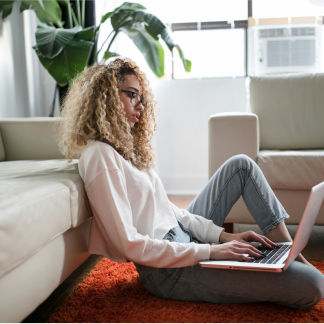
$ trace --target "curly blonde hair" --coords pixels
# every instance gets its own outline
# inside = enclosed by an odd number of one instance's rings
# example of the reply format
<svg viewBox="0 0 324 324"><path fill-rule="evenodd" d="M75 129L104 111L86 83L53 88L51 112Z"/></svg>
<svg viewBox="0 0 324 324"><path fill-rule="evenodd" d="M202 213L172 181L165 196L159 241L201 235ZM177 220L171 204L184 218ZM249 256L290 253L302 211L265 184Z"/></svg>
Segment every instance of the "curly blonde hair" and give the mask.
<svg viewBox="0 0 324 324"><path fill-rule="evenodd" d="M145 74L141 72L137 65L130 60L118 58L108 64L97 64L87 68L75 78L71 84L62 104L61 120L54 126L59 138L59 149L71 163L73 157L78 158L81 154L90 139L104 142L112 146L124 159L128 160L140 171L154 166L154 153L150 143L157 126L155 116L156 106L150 86ZM132 128L128 124L124 107L120 99L118 85L124 81L124 75L134 74L142 87L143 98L148 102L139 120Z"/></svg>

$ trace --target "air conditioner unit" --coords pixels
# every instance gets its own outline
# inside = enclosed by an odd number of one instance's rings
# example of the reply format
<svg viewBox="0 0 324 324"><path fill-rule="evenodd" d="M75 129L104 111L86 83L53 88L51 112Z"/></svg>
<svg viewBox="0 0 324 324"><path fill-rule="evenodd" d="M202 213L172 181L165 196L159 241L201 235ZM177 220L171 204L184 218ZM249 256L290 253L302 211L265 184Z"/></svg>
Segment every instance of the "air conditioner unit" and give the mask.
<svg viewBox="0 0 324 324"><path fill-rule="evenodd" d="M322 26L317 24L310 25L257 26L249 27L248 36L249 58L249 75L260 75L278 73L300 72L315 73L320 72L321 64L321 38Z"/></svg>

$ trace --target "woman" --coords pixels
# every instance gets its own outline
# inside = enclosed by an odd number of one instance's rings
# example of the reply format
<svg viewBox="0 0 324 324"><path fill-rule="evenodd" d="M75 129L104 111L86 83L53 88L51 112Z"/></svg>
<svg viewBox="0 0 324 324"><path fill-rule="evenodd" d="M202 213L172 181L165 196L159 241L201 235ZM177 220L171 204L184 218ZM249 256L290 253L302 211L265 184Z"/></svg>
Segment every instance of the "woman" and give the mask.
<svg viewBox="0 0 324 324"><path fill-rule="evenodd" d="M64 101L62 114L63 120L59 125L61 150L69 160L80 155L79 168L93 213L93 217L88 252L102 255L119 262L133 261L139 274L140 281L147 290L161 297L169 299L223 303L261 302L268 301L296 308L310 308L323 299L324 287L324 276L300 255L283 274L203 268L198 265L199 261L207 259L226 259L248 261L252 259L245 254L258 258L263 254L250 242L257 241L270 248L276 246L275 241L292 241L283 220L289 217L275 196L255 162L243 154L234 156L221 166L186 210L178 208L169 201L160 180L154 170L154 155L150 142L156 128L155 111L156 105L146 77L132 61L117 59L107 65L98 65L88 68L74 80ZM241 195L253 217L266 236L259 235L252 231L236 234L226 233L221 226L233 205Z"/></svg>

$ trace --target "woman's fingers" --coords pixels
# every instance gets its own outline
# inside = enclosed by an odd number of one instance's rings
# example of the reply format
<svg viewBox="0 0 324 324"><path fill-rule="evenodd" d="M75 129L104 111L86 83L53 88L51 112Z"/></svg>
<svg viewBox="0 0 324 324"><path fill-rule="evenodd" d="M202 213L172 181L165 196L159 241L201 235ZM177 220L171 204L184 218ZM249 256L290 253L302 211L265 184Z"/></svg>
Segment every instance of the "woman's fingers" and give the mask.
<svg viewBox="0 0 324 324"><path fill-rule="evenodd" d="M260 244L258 243L252 242L250 243L253 247L258 248Z"/></svg>
<svg viewBox="0 0 324 324"><path fill-rule="evenodd" d="M248 240L251 241L256 241L261 243L266 246L270 248L273 247L277 247L277 244L271 241L271 240L264 236L258 234L252 231L250 231Z"/></svg>
<svg viewBox="0 0 324 324"><path fill-rule="evenodd" d="M263 255L264 254L260 251L250 243L238 241L232 241L233 243L234 251L237 252L244 254L250 254L248 255L259 257Z"/></svg>
<svg viewBox="0 0 324 324"><path fill-rule="evenodd" d="M264 236L258 235L256 239L257 239L257 241L270 248L275 247L277 247L277 244L273 242L266 237Z"/></svg>
<svg viewBox="0 0 324 324"><path fill-rule="evenodd" d="M242 248L236 248L233 250L237 253L243 254L247 254L251 256L256 257L258 258L263 256L263 253L260 251L256 249L252 248L244 248L240 247Z"/></svg>
<svg viewBox="0 0 324 324"><path fill-rule="evenodd" d="M261 254L263 253L259 251L257 247L258 247L258 244L256 243L252 244L254 243L247 242L243 240L239 241L232 241L234 242L241 243L236 246L238 247L242 247L246 248L251 249L255 252L257 253L261 253Z"/></svg>
<svg viewBox="0 0 324 324"><path fill-rule="evenodd" d="M210 258L216 260L228 260L247 261L251 261L251 257L257 258L261 258L264 256L262 252L255 247L252 243L247 242L240 238L239 240L234 240L223 244L211 246Z"/></svg>
<svg viewBox="0 0 324 324"><path fill-rule="evenodd" d="M251 258L242 254L237 253L233 253L233 257L232 260L237 261L249 261L247 262L251 261Z"/></svg>

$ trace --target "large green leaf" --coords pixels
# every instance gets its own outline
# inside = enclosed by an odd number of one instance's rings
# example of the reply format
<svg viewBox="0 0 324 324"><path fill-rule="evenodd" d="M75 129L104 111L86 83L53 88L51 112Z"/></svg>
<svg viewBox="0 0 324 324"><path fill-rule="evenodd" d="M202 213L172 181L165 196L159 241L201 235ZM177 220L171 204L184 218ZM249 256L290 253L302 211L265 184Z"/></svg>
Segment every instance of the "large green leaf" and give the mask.
<svg viewBox="0 0 324 324"><path fill-rule="evenodd" d="M175 42L172 36L171 32L167 26L166 27L161 34L161 37L171 51L172 51L174 47L178 50L179 55L183 63L183 64L185 71L190 72L191 70L191 61L190 61L186 59L182 50L179 45Z"/></svg>
<svg viewBox="0 0 324 324"><path fill-rule="evenodd" d="M110 12L109 12L102 16L101 21L101 23L104 23L109 17L110 19L110 16L114 14L114 11Z"/></svg>
<svg viewBox="0 0 324 324"><path fill-rule="evenodd" d="M154 73L159 77L164 76L164 52L163 48L159 42L159 41L154 39L143 27L133 27L128 29L124 28L121 30L129 36L137 47L141 52L145 58L149 66Z"/></svg>
<svg viewBox="0 0 324 324"><path fill-rule="evenodd" d="M117 7L111 14L109 17L111 18L111 23L114 29L115 30L116 30L121 27L121 25L130 27L133 24L132 19L127 19L132 16L131 15L131 14L140 10L147 9L139 3L124 2L121 6ZM126 19L128 23L124 23Z"/></svg>
<svg viewBox="0 0 324 324"><path fill-rule="evenodd" d="M11 14L12 10L13 4L5 4L7 5L2 5L0 9L0 14L2 11L2 19L4 19Z"/></svg>
<svg viewBox="0 0 324 324"><path fill-rule="evenodd" d="M52 59L42 56L39 51L37 47L37 45L36 45L32 47L35 51L41 63L44 67L47 71L48 69L48 68L52 61Z"/></svg>
<svg viewBox="0 0 324 324"><path fill-rule="evenodd" d="M21 3L20 12L30 9L34 10L38 18L41 22L50 24L54 23L58 25L59 26L61 26L61 21L62 15L61 10L56 0L44 0L41 5L40 1L36 0L22 0Z"/></svg>
<svg viewBox="0 0 324 324"><path fill-rule="evenodd" d="M95 31L94 30L95 26L93 26L83 29L75 34L74 40L84 40L91 41L93 40L95 35Z"/></svg>
<svg viewBox="0 0 324 324"><path fill-rule="evenodd" d="M51 16L54 21L58 24L61 21L62 17L62 13L60 7L57 2L56 0L44 0L42 1L46 14L47 12L47 15ZM26 1L28 0L24 0L22 1Z"/></svg>
<svg viewBox="0 0 324 324"><path fill-rule="evenodd" d="M63 50L64 46L68 45L74 37L78 32L82 31L81 26L77 26L71 29L64 29L47 26L43 24L38 29L35 34L36 38L36 43L40 54L44 56L49 58L53 58L59 54ZM87 34L88 30L84 33Z"/></svg>
<svg viewBox="0 0 324 324"><path fill-rule="evenodd" d="M93 44L93 42L85 41L76 41L72 40L61 52L60 54L55 57L51 59L43 57L38 50L36 46L34 48L40 60L43 65L48 71L60 86L64 86L74 79L78 73L84 70L87 65L90 55Z"/></svg>
<svg viewBox="0 0 324 324"><path fill-rule="evenodd" d="M141 23L145 23L145 28L153 38L154 37L156 40L159 34L168 47L171 52L174 47L178 50L180 58L182 60L185 71L190 72L191 70L191 61L186 59L182 50L178 44L174 40L171 32L169 28L158 18L154 15L150 13L145 10L139 10L131 14L133 19L132 22L136 24Z"/></svg>
<svg viewBox="0 0 324 324"><path fill-rule="evenodd" d="M125 10L132 11L132 10L134 11L144 9L146 9L146 7L138 3L128 2L124 2L120 7L116 8L116 9L120 11Z"/></svg>
<svg viewBox="0 0 324 324"><path fill-rule="evenodd" d="M0 9L4 6L10 4L14 4L12 3L16 0L1 0L0 3Z"/></svg>
<svg viewBox="0 0 324 324"><path fill-rule="evenodd" d="M121 11L135 11L143 9L147 9L144 6L138 3L126 2L124 2L121 6L117 7L113 12L115 13L113 14L119 13Z"/></svg>
<svg viewBox="0 0 324 324"><path fill-rule="evenodd" d="M69 2L69 0L57 0L58 2L59 3L64 6L68 6Z"/></svg>
<svg viewBox="0 0 324 324"><path fill-rule="evenodd" d="M20 12L31 9L34 10L38 18L41 22L50 24L54 23L61 27L61 17L62 15L61 10L56 0L45 0L41 2L38 0L21 0ZM0 0L0 12L3 11L3 19L7 17L11 13L14 0ZM66 2L67 0L63 0Z"/></svg>
<svg viewBox="0 0 324 324"><path fill-rule="evenodd" d="M175 47L178 51L180 57L183 63L183 64L185 71L190 72L191 70L191 64L192 64L190 60L185 59L183 52L179 45L176 45Z"/></svg>
<svg viewBox="0 0 324 324"><path fill-rule="evenodd" d="M105 60L107 60L112 57L116 57L121 56L120 54L112 52L109 52L108 50L104 53L103 58Z"/></svg>
<svg viewBox="0 0 324 324"><path fill-rule="evenodd" d="M132 13L133 23L145 23L145 28L149 33L153 37L156 39L160 34L161 37L168 47L171 52L174 47L178 50L180 58L182 60L185 71L190 72L191 70L191 61L186 59L182 50L178 44L174 40L171 32L169 28L158 18L154 15L150 13L145 10L137 10L136 12Z"/></svg>
<svg viewBox="0 0 324 324"><path fill-rule="evenodd" d="M112 15L111 18L111 24L114 30L117 31L119 28L124 27L131 27L133 23L133 20L129 12L130 11L121 11L117 13Z"/></svg>
<svg viewBox="0 0 324 324"><path fill-rule="evenodd" d="M24 10L28 10L32 8L32 6L23 2L22 2L20 6L20 12L23 12Z"/></svg>
<svg viewBox="0 0 324 324"><path fill-rule="evenodd" d="M133 24L140 23L145 23L145 27L152 37L157 38L157 36L161 34L166 27L166 25L158 18L154 15L150 13L145 10L136 10L138 11L131 13L132 18L132 22Z"/></svg>
<svg viewBox="0 0 324 324"><path fill-rule="evenodd" d="M184 69L189 73L191 69L191 62L185 58L184 54L182 50L178 44L173 40L172 34L169 28L158 18L154 15L148 12L145 8L141 8L136 6L132 7L132 10L128 9L128 3L124 3L123 5L119 7L110 15L113 28L117 31L120 27L126 27L126 29L130 29L133 26L143 25L148 33L158 42L158 36L162 36L161 37L168 47L171 52L175 46L178 51L181 59L183 63ZM119 26L123 20L126 22Z"/></svg>
<svg viewBox="0 0 324 324"><path fill-rule="evenodd" d="M113 18L111 17L116 16L112 21L112 25L114 28L116 30L125 24L125 20L129 15L129 12L133 12L137 10L143 9L147 9L145 7L140 4L136 3L126 2L114 10L103 15L100 23L96 30L97 31L98 31L102 23L103 23L109 18ZM124 14L123 13L119 16L116 15L122 11L127 11L128 13Z"/></svg>

